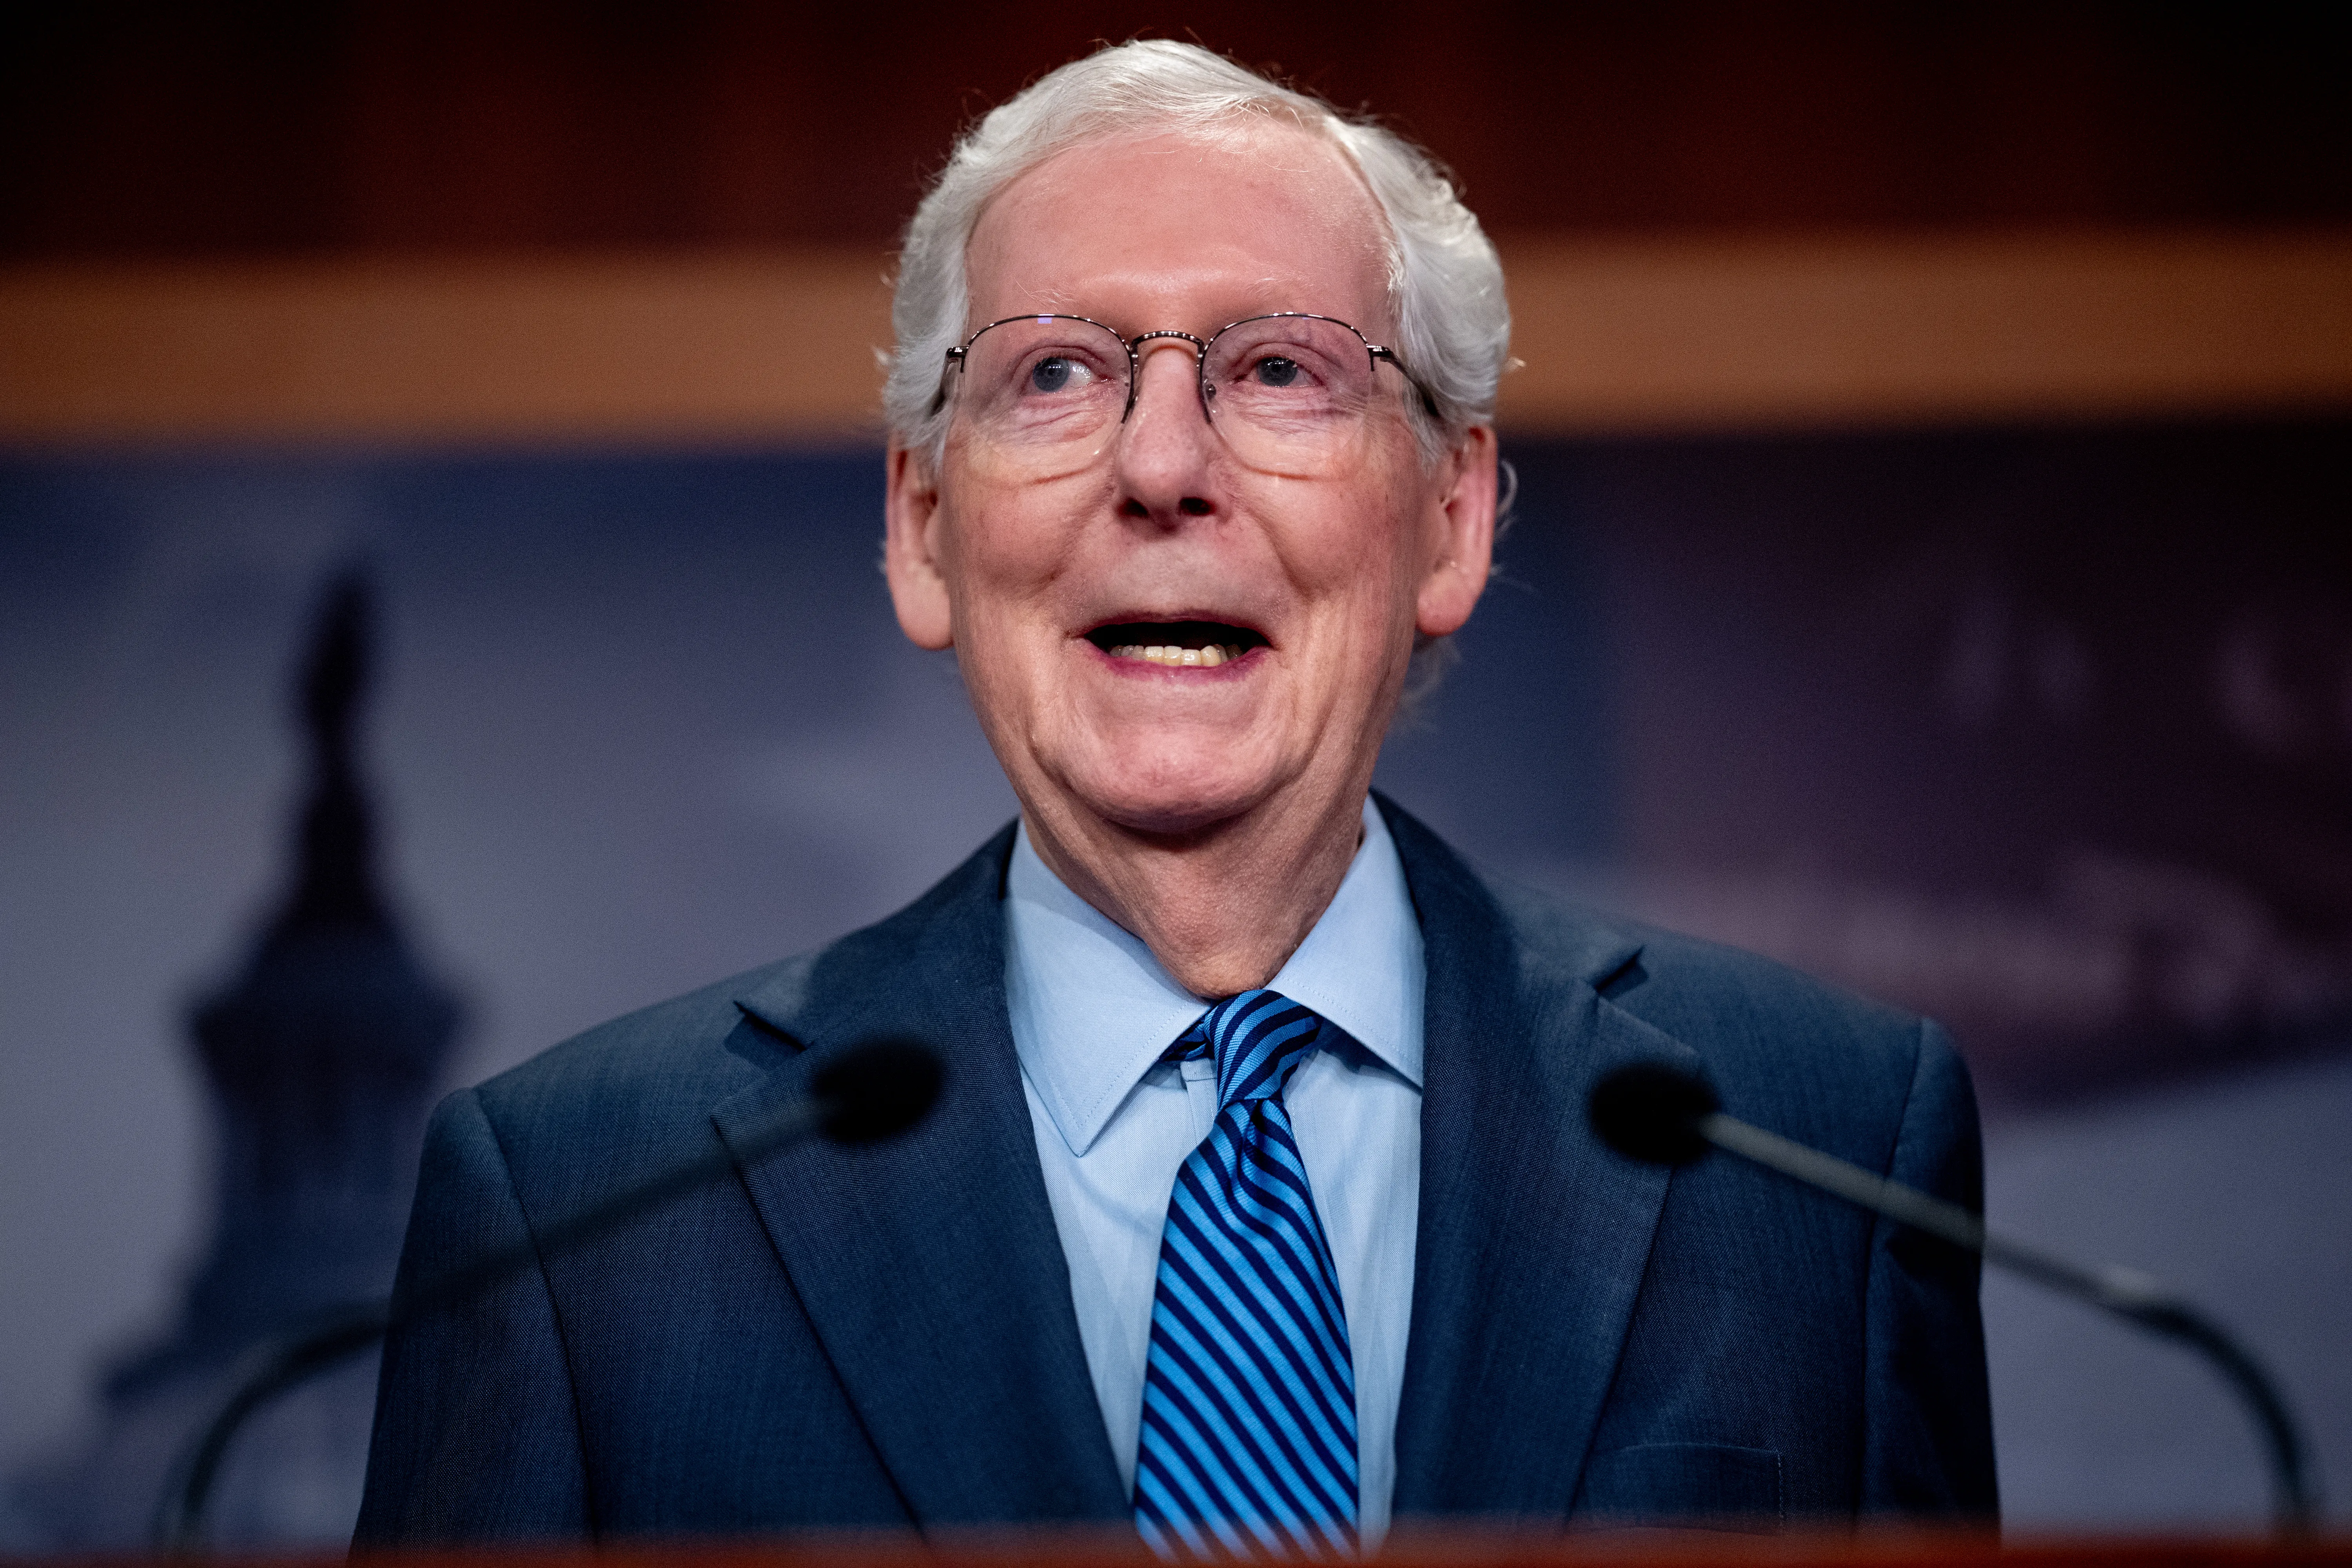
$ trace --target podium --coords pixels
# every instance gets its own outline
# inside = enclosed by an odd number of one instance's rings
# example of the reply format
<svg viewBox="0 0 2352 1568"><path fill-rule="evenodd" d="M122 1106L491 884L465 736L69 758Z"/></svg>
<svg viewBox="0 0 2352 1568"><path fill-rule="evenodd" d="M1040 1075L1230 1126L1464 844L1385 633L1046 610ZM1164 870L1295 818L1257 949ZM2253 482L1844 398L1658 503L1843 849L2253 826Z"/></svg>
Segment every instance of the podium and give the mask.
<svg viewBox="0 0 2352 1568"><path fill-rule="evenodd" d="M1776 1568L2352 1568L2352 1535L2316 1535L2289 1541L2247 1536L1998 1536L1989 1532L1895 1529L1880 1531L1795 1531L1777 1535L1705 1531L1595 1531L1538 1536L1486 1531L1401 1531L1371 1562L1403 1568L1723 1568L1753 1563ZM645 1541L591 1547L525 1547L300 1554L224 1552L166 1558L109 1557L107 1568L1138 1568L1157 1563L1130 1534L975 1531L923 1542L904 1535L808 1537L769 1542Z"/></svg>

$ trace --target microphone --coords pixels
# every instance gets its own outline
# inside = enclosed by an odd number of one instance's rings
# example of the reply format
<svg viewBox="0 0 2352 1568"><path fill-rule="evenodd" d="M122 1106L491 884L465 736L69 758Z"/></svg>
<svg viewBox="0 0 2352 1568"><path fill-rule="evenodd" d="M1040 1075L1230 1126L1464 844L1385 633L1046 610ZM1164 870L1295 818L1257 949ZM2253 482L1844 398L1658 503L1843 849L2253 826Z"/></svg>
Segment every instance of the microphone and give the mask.
<svg viewBox="0 0 2352 1568"><path fill-rule="evenodd" d="M389 1296L323 1313L305 1327L257 1347L228 1400L179 1458L150 1530L161 1549L184 1553L198 1546L209 1494L228 1446L247 1420L274 1398L372 1345L393 1327L429 1310L458 1304L554 1255L602 1236L639 1215L813 1135L849 1147L877 1142L910 1128L929 1113L940 1092L943 1072L937 1054L916 1041L885 1039L849 1047L812 1075L807 1091L746 1140L662 1173L544 1226L533 1237Z"/></svg>
<svg viewBox="0 0 2352 1568"><path fill-rule="evenodd" d="M1621 1067L1605 1076L1592 1092L1587 1112L1595 1133L1618 1153L1643 1163L1681 1167L1717 1147L1937 1238L2019 1275L2114 1313L2147 1331L2189 1345L2204 1355L2244 1401L2263 1437L2273 1481L2274 1528L2280 1535L2302 1535L2317 1521L2317 1485L2306 1443L2280 1390L2247 1349L2213 1319L2144 1274L2114 1266L2087 1268L1988 1231L1980 1215L1726 1114L1712 1086L1697 1071L1653 1059Z"/></svg>

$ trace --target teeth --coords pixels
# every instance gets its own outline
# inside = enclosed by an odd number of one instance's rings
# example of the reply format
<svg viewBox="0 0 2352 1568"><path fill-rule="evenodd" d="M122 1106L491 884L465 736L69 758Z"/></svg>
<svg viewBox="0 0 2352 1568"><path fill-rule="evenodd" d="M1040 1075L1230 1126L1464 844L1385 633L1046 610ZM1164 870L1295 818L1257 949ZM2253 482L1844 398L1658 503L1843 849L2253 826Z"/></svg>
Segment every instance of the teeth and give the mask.
<svg viewBox="0 0 2352 1568"><path fill-rule="evenodd" d="M1120 645L1109 648L1109 656L1115 658L1141 660L1175 668L1215 668L1238 659L1243 651L1239 645L1210 645L1197 649L1173 645Z"/></svg>

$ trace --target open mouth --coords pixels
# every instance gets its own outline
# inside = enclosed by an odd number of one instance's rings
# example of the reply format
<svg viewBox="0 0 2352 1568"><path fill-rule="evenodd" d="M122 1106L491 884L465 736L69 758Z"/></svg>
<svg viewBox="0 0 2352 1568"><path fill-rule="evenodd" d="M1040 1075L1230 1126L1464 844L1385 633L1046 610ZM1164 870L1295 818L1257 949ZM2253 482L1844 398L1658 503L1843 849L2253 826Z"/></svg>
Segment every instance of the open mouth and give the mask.
<svg viewBox="0 0 2352 1568"><path fill-rule="evenodd" d="M1254 648L1265 646L1266 639L1255 631L1231 624L1203 621L1120 623L1104 626L1087 634L1087 639L1110 658L1176 667L1216 668L1238 660Z"/></svg>

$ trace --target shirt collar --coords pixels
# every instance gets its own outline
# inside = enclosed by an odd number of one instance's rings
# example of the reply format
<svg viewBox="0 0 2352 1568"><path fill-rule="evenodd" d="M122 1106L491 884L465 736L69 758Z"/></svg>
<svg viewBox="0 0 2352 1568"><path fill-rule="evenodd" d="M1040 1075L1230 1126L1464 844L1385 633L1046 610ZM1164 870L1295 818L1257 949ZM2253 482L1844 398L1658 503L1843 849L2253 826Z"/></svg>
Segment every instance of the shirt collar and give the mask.
<svg viewBox="0 0 2352 1568"><path fill-rule="evenodd" d="M1153 1064L1210 1005L1175 983L1142 942L1070 890L1036 854L1024 824L1017 836L1006 883L1007 995L1014 1042L1024 1071L1072 1153L1085 1154ZM1317 1012L1416 1089L1422 1079L1424 970L1422 937L1394 846L1377 808L1367 799L1362 812L1363 837L1340 889L1268 987Z"/></svg>

